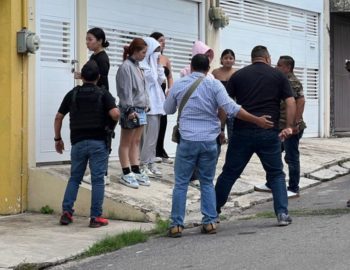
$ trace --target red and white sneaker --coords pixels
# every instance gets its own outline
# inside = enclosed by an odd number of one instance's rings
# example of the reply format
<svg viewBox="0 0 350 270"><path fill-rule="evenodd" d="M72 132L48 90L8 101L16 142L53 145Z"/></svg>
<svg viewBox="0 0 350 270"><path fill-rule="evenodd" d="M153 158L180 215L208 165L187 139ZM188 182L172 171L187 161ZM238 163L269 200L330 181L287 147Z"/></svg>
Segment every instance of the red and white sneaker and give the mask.
<svg viewBox="0 0 350 270"><path fill-rule="evenodd" d="M63 225L67 225L73 222L73 217L71 213L67 211L64 211L61 216L60 219L60 224Z"/></svg>

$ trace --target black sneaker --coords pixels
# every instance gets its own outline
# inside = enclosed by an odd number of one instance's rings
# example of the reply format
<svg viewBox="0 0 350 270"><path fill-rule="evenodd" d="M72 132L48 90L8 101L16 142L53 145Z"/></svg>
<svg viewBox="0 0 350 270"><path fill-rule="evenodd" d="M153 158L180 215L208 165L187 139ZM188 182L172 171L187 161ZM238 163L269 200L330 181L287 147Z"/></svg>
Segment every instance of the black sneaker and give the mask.
<svg viewBox="0 0 350 270"><path fill-rule="evenodd" d="M60 223L62 225L67 225L73 222L73 218L72 214L67 211L64 211L62 215L61 214Z"/></svg>
<svg viewBox="0 0 350 270"><path fill-rule="evenodd" d="M277 215L278 225L279 226L287 226L292 223L292 219L291 218L288 214L282 213L281 213Z"/></svg>
<svg viewBox="0 0 350 270"><path fill-rule="evenodd" d="M99 227L108 225L108 219L107 219L100 217L94 217L96 218L91 218L90 220L89 227L94 228L99 228Z"/></svg>

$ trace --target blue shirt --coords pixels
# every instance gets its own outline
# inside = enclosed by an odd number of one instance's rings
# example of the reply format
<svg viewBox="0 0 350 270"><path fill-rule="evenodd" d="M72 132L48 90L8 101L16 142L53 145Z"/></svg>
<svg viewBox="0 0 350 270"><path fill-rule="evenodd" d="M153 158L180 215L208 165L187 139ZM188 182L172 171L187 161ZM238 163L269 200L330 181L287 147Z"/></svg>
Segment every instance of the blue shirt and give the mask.
<svg viewBox="0 0 350 270"><path fill-rule="evenodd" d="M191 141L210 141L215 140L220 133L221 129L220 121L218 117L218 108L220 107L225 110L229 117L235 116L239 111L241 106L236 104L228 95L225 88L219 80L213 79L206 76L195 90L183 108L179 121L179 128L181 136L183 139ZM203 73L198 72L194 72L189 75L175 82L171 89L169 94L164 103L164 109L167 114L171 114L175 113L177 108L186 92L197 79L205 76Z"/></svg>

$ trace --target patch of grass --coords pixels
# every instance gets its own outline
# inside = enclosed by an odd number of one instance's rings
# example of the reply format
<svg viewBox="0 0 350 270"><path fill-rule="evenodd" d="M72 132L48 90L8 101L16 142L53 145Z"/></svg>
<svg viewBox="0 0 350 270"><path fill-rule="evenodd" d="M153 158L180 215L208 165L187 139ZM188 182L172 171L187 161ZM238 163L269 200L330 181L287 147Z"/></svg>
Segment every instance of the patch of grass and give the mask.
<svg viewBox="0 0 350 270"><path fill-rule="evenodd" d="M156 221L156 228L149 232L150 235L157 235L164 236L167 232L170 226L170 220L163 220L159 218Z"/></svg>
<svg viewBox="0 0 350 270"><path fill-rule="evenodd" d="M83 258L91 256L96 256L105 253L111 252L122 248L128 246L147 241L149 237L146 233L139 230L131 230L133 231L126 232L113 236L107 236L102 240L94 244L86 251L82 253L79 257Z"/></svg>
<svg viewBox="0 0 350 270"><path fill-rule="evenodd" d="M334 209L305 209L295 210L291 210L290 213L293 216L301 216L299 217L306 216L317 216L334 215L338 215L349 214L350 212L350 208L336 208Z"/></svg>
<svg viewBox="0 0 350 270"><path fill-rule="evenodd" d="M275 218L276 216L274 212L270 211L266 211L258 213L254 216L257 218Z"/></svg>
<svg viewBox="0 0 350 270"><path fill-rule="evenodd" d="M350 208L339 208L335 209L303 209L293 210L289 211L289 213L292 217L296 217L317 216L322 216L337 215L350 214ZM250 216L242 218L241 220L247 220L257 218L275 218L276 216L274 212L270 211L263 211L265 212L260 212L253 216Z"/></svg>
<svg viewBox="0 0 350 270"><path fill-rule="evenodd" d="M146 232L139 230L134 230L126 232L116 235L112 236L108 236L92 245L91 247L76 258L76 259L80 259L92 256L96 256L102 254L110 252L115 251L124 247L134 245L138 243L142 243L147 241L150 236L161 236L165 235L168 229L170 224L170 220L163 220L158 218L156 222L156 226L153 230Z"/></svg>
<svg viewBox="0 0 350 270"><path fill-rule="evenodd" d="M46 206L41 207L40 212L42 214L53 214L54 212L54 210L48 205L44 205Z"/></svg>
<svg viewBox="0 0 350 270"><path fill-rule="evenodd" d="M224 221L228 219L228 217L226 215L222 214L219 215L219 220L222 221Z"/></svg>
<svg viewBox="0 0 350 270"><path fill-rule="evenodd" d="M38 270L40 269L38 265L33 263L22 263L20 264L14 268L12 269L17 270Z"/></svg>

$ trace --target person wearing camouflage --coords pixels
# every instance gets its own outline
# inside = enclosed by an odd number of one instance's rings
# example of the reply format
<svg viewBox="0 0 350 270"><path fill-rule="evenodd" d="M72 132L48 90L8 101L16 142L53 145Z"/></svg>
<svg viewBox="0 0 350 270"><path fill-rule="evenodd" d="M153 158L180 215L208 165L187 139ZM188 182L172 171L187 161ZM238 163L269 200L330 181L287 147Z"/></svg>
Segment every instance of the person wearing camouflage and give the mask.
<svg viewBox="0 0 350 270"><path fill-rule="evenodd" d="M303 135L304 130L307 126L303 120L303 116L305 101L303 90L303 87L300 81L293 72L295 63L294 59L290 56L281 56L277 64L277 68L284 73L287 77L291 86L296 102L296 109L295 120L293 130L293 135L282 142L282 151L285 150L285 160L288 165L289 174L288 197L291 198L299 196L300 168L300 163L299 142ZM286 127L286 117L285 104L283 100L281 104L279 128L282 130ZM253 188L257 191L271 191L267 184L262 185L258 185Z"/></svg>

